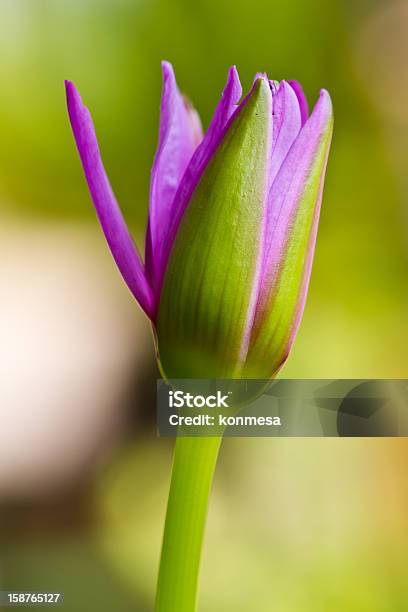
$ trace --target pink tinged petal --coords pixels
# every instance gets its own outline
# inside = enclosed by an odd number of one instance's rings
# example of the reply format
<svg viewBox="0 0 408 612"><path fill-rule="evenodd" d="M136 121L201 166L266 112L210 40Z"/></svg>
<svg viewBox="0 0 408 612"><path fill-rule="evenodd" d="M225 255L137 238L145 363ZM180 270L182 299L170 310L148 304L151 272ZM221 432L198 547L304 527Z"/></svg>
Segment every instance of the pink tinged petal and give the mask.
<svg viewBox="0 0 408 612"><path fill-rule="evenodd" d="M242 94L242 90L237 71L234 65L229 71L227 82L209 127L203 140L196 150L188 166L177 191L172 207L172 216L165 246L164 255L160 262L158 289L160 291L169 256L175 239L180 222L193 193L208 163L214 154L224 135L228 124L233 114L237 110L237 106Z"/></svg>
<svg viewBox="0 0 408 612"><path fill-rule="evenodd" d="M332 115L332 110L330 98L327 91L323 90L311 116L298 136L277 177L272 186L269 196L268 212L270 216L270 220L265 238L266 244L263 272L263 286L271 288L271 284L268 280L268 273L274 269L274 265L281 261L276 241L277 237L281 238L280 244L284 247L284 238L291 229L290 221L296 213L298 205L316 158L316 154L327 131Z"/></svg>
<svg viewBox="0 0 408 612"><path fill-rule="evenodd" d="M153 319L156 306L155 306L152 292L144 272L144 268L114 195L105 171L102 161L91 116L88 110L83 104L80 96L73 83L65 81L68 111L73 132L93 202L101 225L115 261L127 285L149 318Z"/></svg>
<svg viewBox="0 0 408 612"><path fill-rule="evenodd" d="M304 125L309 116L309 111L307 99L299 82L295 80L290 80L289 83L293 89L297 97L299 105L301 116L301 120L302 126Z"/></svg>
<svg viewBox="0 0 408 612"><path fill-rule="evenodd" d="M160 115L160 121L159 142L152 169L150 195L149 217L146 238L146 247L145 254L146 270L152 286L156 286L157 278L161 276L163 264L163 250L166 243L171 219L173 215L172 205L179 184L194 151L202 139L202 132L201 125L198 115L192 106L179 92L172 66L167 62L162 62L163 76L163 86Z"/></svg>
<svg viewBox="0 0 408 612"><path fill-rule="evenodd" d="M270 174L272 184L287 154L299 133L301 128L301 116L298 101L295 93L291 86L286 82L282 81L273 97L273 129L272 152Z"/></svg>
<svg viewBox="0 0 408 612"><path fill-rule="evenodd" d="M255 74L255 75L252 86L253 87L257 80L260 79L265 79L267 82L268 80L268 76L266 72L260 72L260 71Z"/></svg>
<svg viewBox="0 0 408 612"><path fill-rule="evenodd" d="M259 364L264 359L266 364L265 377L269 376L268 367L275 373L287 357L299 326L306 298L314 252L325 171L331 138L333 119L331 102L328 93L323 90L310 118L302 129L286 158L272 186L269 198L270 220L267 226L261 285L248 357L248 375L251 370L251 362Z"/></svg>
<svg viewBox="0 0 408 612"><path fill-rule="evenodd" d="M217 106L201 147L197 153L201 153L197 157L205 158L207 162L214 152L224 134L225 127L232 115L237 109L238 104L242 94L242 88L239 79L238 73L234 65L229 69L226 86L223 91L221 99Z"/></svg>

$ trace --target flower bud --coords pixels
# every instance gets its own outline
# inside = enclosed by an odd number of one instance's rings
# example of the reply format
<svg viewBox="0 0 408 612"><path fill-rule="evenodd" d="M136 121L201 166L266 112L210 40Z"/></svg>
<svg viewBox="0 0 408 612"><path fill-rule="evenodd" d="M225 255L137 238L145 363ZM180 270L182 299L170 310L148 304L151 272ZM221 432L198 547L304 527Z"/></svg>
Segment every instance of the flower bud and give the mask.
<svg viewBox="0 0 408 612"><path fill-rule="evenodd" d="M67 82L68 108L72 127L96 210L116 262L126 282L153 324L161 369L166 378L272 378L287 359L302 316L309 282L318 225L324 178L333 125L332 105L328 93L323 89L310 117L304 95L299 83L269 81L266 75L257 75L251 91L240 104L241 88L235 67L230 69L226 86L207 132L203 137L197 113L179 92L171 65L163 63L164 79L159 143L153 167L144 265L131 239L103 167L91 118L73 85Z"/></svg>

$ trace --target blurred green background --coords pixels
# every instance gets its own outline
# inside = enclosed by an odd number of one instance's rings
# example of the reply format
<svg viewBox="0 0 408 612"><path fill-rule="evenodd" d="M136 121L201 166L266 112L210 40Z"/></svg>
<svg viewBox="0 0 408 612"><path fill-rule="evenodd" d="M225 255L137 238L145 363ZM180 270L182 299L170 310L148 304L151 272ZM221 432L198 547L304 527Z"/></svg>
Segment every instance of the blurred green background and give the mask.
<svg viewBox="0 0 408 612"><path fill-rule="evenodd" d="M92 113L113 187L140 247L147 213L150 168L157 140L162 58L173 62L180 88L191 98L207 126L224 83L229 65L236 64L245 90L258 70L266 70L273 79L300 79L312 104L323 86L331 92L335 110L335 128L310 291L301 330L283 375L289 377L408 378L408 184L407 177L408 79L405 65L408 48L408 5L402 0L294 0L289 2L228 0L2 0L0 4L0 295L0 405L3 425L0 432L0 585L4 590L57 589L65 591L65 610L149 611L152 606L170 468L171 444L155 438L154 409L155 364L148 325L118 276L96 222L67 120L63 79L73 79ZM407 609L407 483L408 452L405 440L230 440L224 442L210 513L204 554L200 610L207 612L387 611Z"/></svg>

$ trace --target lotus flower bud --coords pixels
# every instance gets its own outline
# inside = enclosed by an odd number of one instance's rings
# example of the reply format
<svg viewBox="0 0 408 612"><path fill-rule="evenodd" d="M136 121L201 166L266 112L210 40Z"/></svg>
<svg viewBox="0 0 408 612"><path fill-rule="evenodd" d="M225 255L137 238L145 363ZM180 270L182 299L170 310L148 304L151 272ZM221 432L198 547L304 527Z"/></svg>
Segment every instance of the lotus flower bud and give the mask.
<svg viewBox="0 0 408 612"><path fill-rule="evenodd" d="M171 65L163 63L164 76L159 143L152 171L149 214L144 265L135 248L111 189L102 164L91 118L73 85L67 82L68 107L73 130L95 207L114 257L126 282L153 324L161 369L167 378L272 378L286 360L295 337L305 304L315 245L325 171L331 138L333 121L331 101L327 92L323 89L310 117L303 92L297 82L272 82L264 75L257 75L251 90L240 104L241 88L235 67L230 69L226 86L207 133L203 137L197 113L178 91Z"/></svg>

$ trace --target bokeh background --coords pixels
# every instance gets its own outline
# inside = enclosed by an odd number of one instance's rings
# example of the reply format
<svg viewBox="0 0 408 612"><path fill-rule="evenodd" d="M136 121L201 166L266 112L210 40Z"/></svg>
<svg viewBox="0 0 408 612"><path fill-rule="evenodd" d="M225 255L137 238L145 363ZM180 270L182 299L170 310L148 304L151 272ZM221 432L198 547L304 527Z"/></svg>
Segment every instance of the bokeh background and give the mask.
<svg viewBox="0 0 408 612"><path fill-rule="evenodd" d="M323 85L331 92L335 109L335 130L310 293L300 333L283 375L289 377L408 378L408 182L407 178L408 94L408 4L403 0L195 0L1 0L0 15L0 589L65 591L65 611L151 611L152 607L171 460L171 442L155 437L154 396L156 372L149 326L118 275L96 222L66 117L63 78L74 80L92 112L111 181L138 243L142 245L147 210L150 168L157 140L161 58L173 61L181 89L190 95L207 126L231 63L237 64L245 88L258 70L267 70L273 78L298 78L313 103ZM408 547L408 446L404 439L226 439L222 449L209 516L202 571L200 612L324 612L331 611L382 612L408 609L407 551Z"/></svg>

